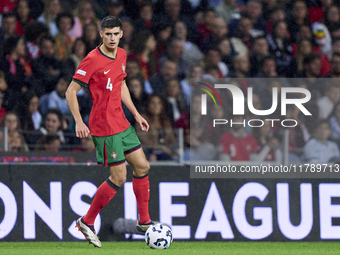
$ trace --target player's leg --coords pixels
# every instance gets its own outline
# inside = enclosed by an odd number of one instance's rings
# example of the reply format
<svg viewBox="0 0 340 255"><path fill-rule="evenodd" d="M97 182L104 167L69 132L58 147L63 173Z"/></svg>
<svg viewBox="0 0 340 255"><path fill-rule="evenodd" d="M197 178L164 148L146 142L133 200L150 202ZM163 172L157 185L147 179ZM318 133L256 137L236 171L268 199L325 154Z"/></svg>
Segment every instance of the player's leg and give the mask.
<svg viewBox="0 0 340 255"><path fill-rule="evenodd" d="M95 220L101 209L105 207L111 200L115 195L119 189L124 183L126 179L126 166L125 162L119 165L109 167L110 171L110 177L100 185L96 193L94 198L88 211L84 217L84 222L89 225L93 225Z"/></svg>
<svg viewBox="0 0 340 255"><path fill-rule="evenodd" d="M133 188L136 198L139 217L137 225L137 231L144 233L150 225L155 224L151 221L149 213L149 203L150 191L149 178L148 174L150 166L149 162L146 159L142 148L140 148L135 151L126 155L126 159L128 163L129 163L133 170Z"/></svg>
<svg viewBox="0 0 340 255"><path fill-rule="evenodd" d="M88 211L85 216L77 220L77 225L80 230L88 241L98 247L102 246L96 235L93 224L96 218L99 213L111 200L115 195L120 187L122 186L126 179L126 168L125 159L121 143L121 137L118 135L107 137L93 137L96 148L98 164L102 165L109 166L110 173L110 177L99 186Z"/></svg>

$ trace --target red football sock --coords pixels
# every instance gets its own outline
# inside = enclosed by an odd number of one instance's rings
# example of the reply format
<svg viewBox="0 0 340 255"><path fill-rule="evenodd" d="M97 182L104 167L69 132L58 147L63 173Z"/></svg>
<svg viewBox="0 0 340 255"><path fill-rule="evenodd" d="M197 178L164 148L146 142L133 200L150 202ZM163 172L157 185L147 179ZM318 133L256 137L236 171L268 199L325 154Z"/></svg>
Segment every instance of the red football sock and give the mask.
<svg viewBox="0 0 340 255"><path fill-rule="evenodd" d="M149 178L147 174L146 176L140 177L133 177L133 188L136 198L139 217L140 224L141 223L149 223L151 220L149 214L148 202L149 202L150 191Z"/></svg>
<svg viewBox="0 0 340 255"><path fill-rule="evenodd" d="M89 209L83 219L84 222L89 225L94 225L94 222L101 209L105 207L115 195L119 187L113 183L108 179L100 185L97 191Z"/></svg>

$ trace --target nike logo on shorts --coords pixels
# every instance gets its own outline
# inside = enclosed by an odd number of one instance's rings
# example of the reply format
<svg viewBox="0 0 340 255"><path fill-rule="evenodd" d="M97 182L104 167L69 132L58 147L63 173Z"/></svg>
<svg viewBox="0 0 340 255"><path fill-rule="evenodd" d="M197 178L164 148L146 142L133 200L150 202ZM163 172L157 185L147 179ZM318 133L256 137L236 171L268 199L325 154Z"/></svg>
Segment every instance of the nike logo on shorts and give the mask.
<svg viewBox="0 0 340 255"><path fill-rule="evenodd" d="M109 71L104 71L104 74L106 74L112 69L107 70Z"/></svg>

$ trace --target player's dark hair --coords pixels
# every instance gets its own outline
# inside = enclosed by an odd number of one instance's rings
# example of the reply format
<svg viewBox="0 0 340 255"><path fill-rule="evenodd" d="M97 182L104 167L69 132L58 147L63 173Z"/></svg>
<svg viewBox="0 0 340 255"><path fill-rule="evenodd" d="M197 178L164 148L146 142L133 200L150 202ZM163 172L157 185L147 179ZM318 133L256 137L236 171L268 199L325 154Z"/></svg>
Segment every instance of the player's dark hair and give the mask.
<svg viewBox="0 0 340 255"><path fill-rule="evenodd" d="M120 27L118 28L122 29L122 22L118 17L114 16L108 16L104 18L103 19L101 22L101 28L102 32L105 28L107 28L111 29L115 27Z"/></svg>
<svg viewBox="0 0 340 255"><path fill-rule="evenodd" d="M61 12L63 13L59 13L56 18L56 23L58 30L59 28L60 22L62 18L69 18L71 21L71 28L73 27L75 22L74 23L74 18L72 14L68 12Z"/></svg>

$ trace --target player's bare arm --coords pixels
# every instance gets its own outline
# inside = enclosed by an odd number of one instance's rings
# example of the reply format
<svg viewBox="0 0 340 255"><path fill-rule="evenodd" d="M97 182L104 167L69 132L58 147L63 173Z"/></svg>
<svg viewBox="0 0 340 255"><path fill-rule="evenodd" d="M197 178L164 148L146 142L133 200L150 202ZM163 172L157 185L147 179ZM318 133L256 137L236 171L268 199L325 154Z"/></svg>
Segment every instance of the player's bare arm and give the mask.
<svg viewBox="0 0 340 255"><path fill-rule="evenodd" d="M124 104L130 111L133 115L136 121L139 125L141 129L142 130L146 132L149 130L149 125L145 119L139 114L133 103L131 99L130 93L127 87L125 80L122 82L121 93L121 99Z"/></svg>
<svg viewBox="0 0 340 255"><path fill-rule="evenodd" d="M78 100L76 95L78 91L82 88L79 84L73 81L72 81L69 86L66 92L66 99L70 110L75 120L76 124L76 136L80 138L82 138L87 137L90 132L89 129L83 121L79 109L79 105Z"/></svg>

